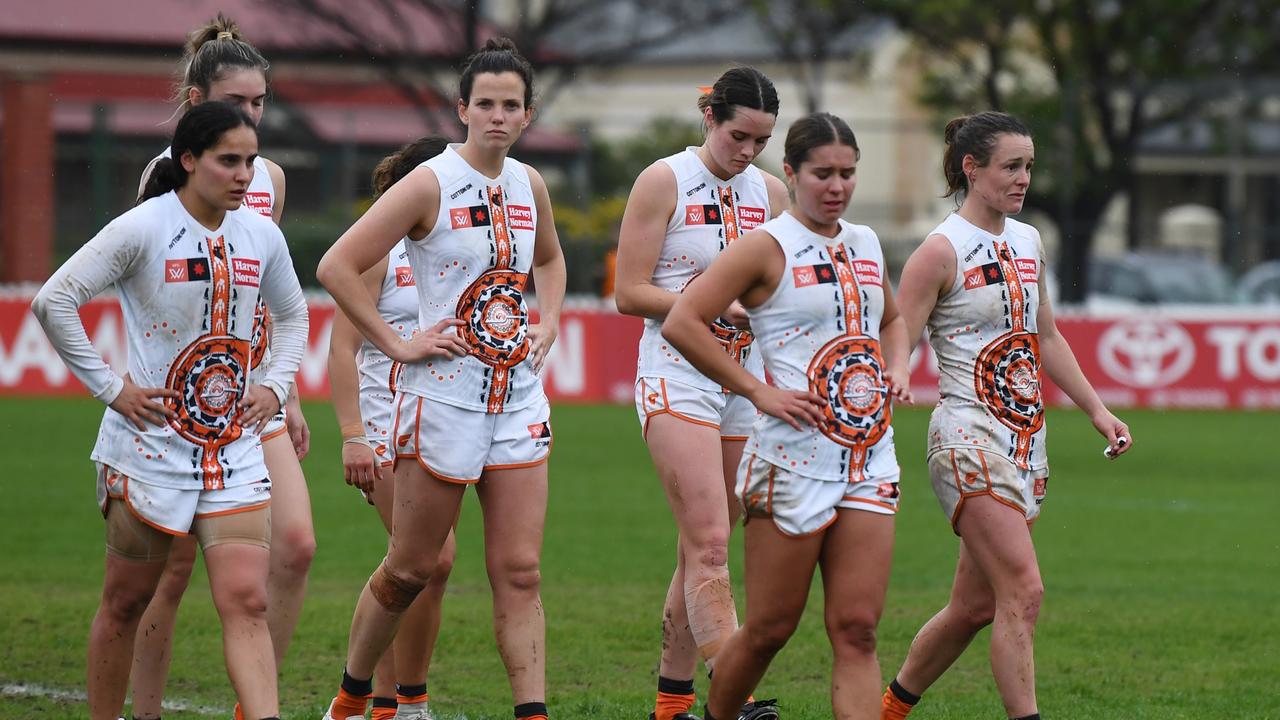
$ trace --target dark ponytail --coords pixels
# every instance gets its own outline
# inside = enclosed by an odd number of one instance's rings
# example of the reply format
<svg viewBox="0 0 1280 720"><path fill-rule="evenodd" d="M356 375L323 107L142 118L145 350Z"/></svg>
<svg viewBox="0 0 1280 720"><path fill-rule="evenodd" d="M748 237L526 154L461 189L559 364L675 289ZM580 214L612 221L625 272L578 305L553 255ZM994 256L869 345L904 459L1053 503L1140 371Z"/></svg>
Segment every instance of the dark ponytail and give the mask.
<svg viewBox="0 0 1280 720"><path fill-rule="evenodd" d="M246 113L237 107L223 102L206 102L193 107L179 120L170 147L170 157L160 159L154 166L145 183L139 203L185 186L189 175L180 161L187 152L198 158L207 150L217 144L226 132L245 125L257 133L252 121Z"/></svg>
<svg viewBox="0 0 1280 720"><path fill-rule="evenodd" d="M944 142L943 169L947 190L943 197L949 197L969 190L969 182L963 170L963 158L968 155L973 157L979 167L986 166L990 160L1000 134L1007 134L1031 137L1029 129L1017 117L1001 112L987 111L968 116L957 117L948 122L944 130Z"/></svg>
<svg viewBox="0 0 1280 720"><path fill-rule="evenodd" d="M374 170L371 179L374 197L379 196L414 169L426 161L442 153L448 145L448 140L438 136L426 136L403 146L395 152L381 160Z"/></svg>
<svg viewBox="0 0 1280 720"><path fill-rule="evenodd" d="M725 71L717 80L710 90L698 99L698 108L703 111L710 107L715 123L723 123L733 118L737 107L742 107L761 111L776 116L779 110L779 102L776 90L772 82L761 71L749 66L738 66Z"/></svg>
<svg viewBox="0 0 1280 720"><path fill-rule="evenodd" d="M469 104L475 76L482 73L500 74L507 72L516 73L524 82L524 105L526 109L532 108L533 90L533 73L532 66L519 52L514 42L506 37L490 38L482 48L468 58L464 65L459 82L459 96L464 105Z"/></svg>

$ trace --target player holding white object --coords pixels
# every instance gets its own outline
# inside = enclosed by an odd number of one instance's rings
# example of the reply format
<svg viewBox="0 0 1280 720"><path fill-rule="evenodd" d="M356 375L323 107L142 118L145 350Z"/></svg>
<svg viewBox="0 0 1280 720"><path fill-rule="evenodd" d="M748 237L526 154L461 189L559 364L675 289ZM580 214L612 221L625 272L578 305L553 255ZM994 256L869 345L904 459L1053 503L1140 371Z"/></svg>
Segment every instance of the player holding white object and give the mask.
<svg viewBox="0 0 1280 720"><path fill-rule="evenodd" d="M645 318L639 353L635 398L643 434L679 530L677 562L663 608L663 643L654 720L682 719L695 702L693 679L699 654L711 670L720 646L738 624L728 576L728 537L741 510L730 499L734 473L756 412L749 402L699 371L660 335L660 325L674 303L726 248L788 206L786 189L777 178L751 165L771 137L780 103L770 79L751 67L736 67L725 72L698 102L707 135L704 143L653 163L639 176L630 195L619 234L616 301L620 312ZM764 377L760 357L741 306L735 302L713 326L724 351L757 377Z"/></svg>
<svg viewBox="0 0 1280 720"><path fill-rule="evenodd" d="M940 399L931 419L928 446L929 469L934 489L961 543L950 602L919 631L902 668L883 695L883 719L901 720L986 625L992 624L990 664L1009 718L1039 718L1034 685L1033 639L1043 588L1030 530L1045 496L1048 474L1040 369L1086 413L1117 456L1133 448L1129 428L1108 411L1079 368L1071 349L1057 330L1045 287L1047 274L1042 243L1035 228L1008 217L1021 211L1030 182L1035 148L1028 129L1017 119L1004 113L986 112L953 120L946 126L943 167L950 194L961 193L962 203L909 258L902 275L898 297L912 342L926 328L940 367Z"/></svg>
<svg viewBox="0 0 1280 720"><path fill-rule="evenodd" d="M872 718L878 713L880 678L874 639L889 578L899 475L890 424L892 399L909 400L906 333L885 276L884 256L873 230L840 219L851 201L859 152L853 132L841 119L826 113L813 113L793 123L786 138L784 170L794 194L792 209L747 235L723 253L707 272L706 282L690 287L668 314L662 332L698 369L750 400L760 410L739 469L736 494L746 512L746 620L718 654L705 718L733 718L794 630L804 610L815 567L822 567L826 627L833 648L832 705L835 718ZM744 305L771 380L768 385L718 352L705 324L735 301Z"/></svg>
<svg viewBox="0 0 1280 720"><path fill-rule="evenodd" d="M272 222L241 207L258 147L252 119L234 107L212 102L188 113L178 124L172 147L176 159L158 163L140 205L116 219L71 257L39 291L32 308L61 357L93 395L109 405L92 456L98 467L98 498L107 521L104 595L90 632L88 697L91 720L115 720L124 703L139 620L158 583L173 537L194 534L203 546L214 601L222 622L227 673L248 718L269 718L278 715L275 664L266 622L271 486L257 431L282 405L305 348L308 314L283 236ZM117 290L127 329L130 371L122 378L114 374L91 345L76 310L111 285ZM261 296L276 315L275 363L256 385L249 380L255 308Z"/></svg>
<svg viewBox="0 0 1280 720"><path fill-rule="evenodd" d="M533 169L508 157L508 152L532 118L532 69L508 39L491 40L469 59L460 79L459 117L467 127L467 139L421 166L389 189L325 254L316 275L361 334L394 360L405 363L397 399L395 499L390 550L362 592L353 619L341 689L324 717L344 720L363 717L375 664L390 643L404 613L434 574L467 485L475 483L484 516L486 560L493 593L495 634L511 685L516 717L545 720L545 626L539 592L541 543L547 495L547 459L551 443L548 403L538 373L555 337L565 286L565 270L544 181ZM360 277L405 236L419 299L419 334L405 342L382 320ZM538 289L540 323L530 324L523 295L531 271Z"/></svg>
<svg viewBox="0 0 1280 720"><path fill-rule="evenodd" d="M268 616L277 666L283 662L305 595L307 577L315 549L309 498L300 462L309 449L309 431L293 386L285 406L262 430L263 450L273 483L271 567ZM236 24L221 14L191 33L183 55L184 74L175 91L183 110L210 100L228 102L242 109L256 125L262 118L268 86L268 63L257 49L246 41ZM172 653L172 639L178 605L187 587L195 559L196 545L191 539L179 539L173 544L165 574L143 620L144 631L138 638L132 682L133 713L140 720L158 719ZM285 178L279 166L260 156L254 159L254 172L243 201L246 207L279 223L284 208ZM271 362L269 343L270 317L260 304L255 322L252 362L254 381L263 376ZM168 148L144 172L143 185L157 161L171 154Z"/></svg>
<svg viewBox="0 0 1280 720"><path fill-rule="evenodd" d="M335 410L343 437L342 456L345 481L359 488L376 508L387 532L391 534L394 496L393 468L395 455L393 431L395 397L403 367L361 336L339 309L335 315L330 338L329 376ZM371 720L390 720L394 718L428 718L426 682L427 670L439 628L443 595L457 547L451 532L429 582L405 614L392 649L384 654L374 673ZM409 340L418 327L418 296L405 239L400 240L388 255L362 275L365 288L383 320L404 340ZM428 136L407 145L380 162L372 175L375 199L422 163L446 150L447 140Z"/></svg>

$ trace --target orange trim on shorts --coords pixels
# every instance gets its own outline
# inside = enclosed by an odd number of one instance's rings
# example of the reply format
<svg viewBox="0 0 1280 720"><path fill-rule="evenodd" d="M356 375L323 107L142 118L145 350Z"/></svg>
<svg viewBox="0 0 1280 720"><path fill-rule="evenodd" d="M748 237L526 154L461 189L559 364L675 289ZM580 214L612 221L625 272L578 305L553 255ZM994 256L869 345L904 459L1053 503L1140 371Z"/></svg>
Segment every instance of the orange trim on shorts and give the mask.
<svg viewBox="0 0 1280 720"><path fill-rule="evenodd" d="M265 443L288 433L287 424L279 429L261 436L261 441Z"/></svg>
<svg viewBox="0 0 1280 720"><path fill-rule="evenodd" d="M128 483L131 478L123 473L119 473L120 477L123 478L122 489L123 494L117 498L123 501L127 509L140 521L146 525L161 532L177 537L186 537L192 534L189 532L179 531L162 526L149 520L141 515L131 504L128 497ZM108 492L108 501L112 496Z"/></svg>
<svg viewBox="0 0 1280 720"><path fill-rule="evenodd" d="M196 513L192 518L199 519L218 517L252 511L268 507L271 501L269 500L250 506L239 508L202 514Z"/></svg>
<svg viewBox="0 0 1280 720"><path fill-rule="evenodd" d="M867 504L883 508L892 511L896 516L897 506L878 501L855 497L846 495L842 498L842 502L850 502ZM853 508L845 508L848 509L855 509Z"/></svg>
<svg viewBox="0 0 1280 720"><path fill-rule="evenodd" d="M766 498L766 513L772 517L773 513L772 506L772 502L774 494L774 490L777 466L770 463L770 470L768 482L768 488Z"/></svg>
<svg viewBox="0 0 1280 720"><path fill-rule="evenodd" d="M779 533L786 537L790 538L801 539L811 537L824 532L838 519L838 509L833 509L835 511L830 519L818 528L812 531L805 533L792 534L786 531L779 526L774 516L770 512L770 519Z"/></svg>
<svg viewBox="0 0 1280 720"><path fill-rule="evenodd" d="M720 438L722 442L727 441L740 441L744 442L750 439L748 435L741 436L737 435L721 435Z"/></svg>
<svg viewBox="0 0 1280 720"><path fill-rule="evenodd" d="M458 478L451 476L445 475L428 466L419 454L398 454L397 459L402 457L406 458L410 457L414 458L419 466L430 475L442 481L455 484L474 485L480 480L479 476L470 479Z"/></svg>
<svg viewBox="0 0 1280 720"><path fill-rule="evenodd" d="M963 491L959 473L958 466L955 461L955 449L950 449L950 455L959 493L959 498L950 521L954 534L960 535L957 524L961 511L966 500L972 497L988 496L1000 503L1005 505L1021 513L1025 517L1028 511L1012 501L999 495L994 490L989 475L983 451L979 450L972 451L978 455L987 489L967 493Z"/></svg>
<svg viewBox="0 0 1280 720"><path fill-rule="evenodd" d="M486 472L496 470L502 470L519 469L537 466L546 462L549 460L550 453L548 450L548 454L537 460L523 463L519 463L496 465L487 465L482 467L482 472Z"/></svg>

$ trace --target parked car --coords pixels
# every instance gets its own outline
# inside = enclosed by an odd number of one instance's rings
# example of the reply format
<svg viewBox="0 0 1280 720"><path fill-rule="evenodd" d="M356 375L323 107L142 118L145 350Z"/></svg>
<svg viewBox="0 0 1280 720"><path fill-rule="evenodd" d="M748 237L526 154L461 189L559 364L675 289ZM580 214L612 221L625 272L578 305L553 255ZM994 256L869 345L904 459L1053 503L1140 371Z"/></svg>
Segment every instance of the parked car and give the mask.
<svg viewBox="0 0 1280 720"><path fill-rule="evenodd" d="M1247 303L1265 305L1280 305L1280 260L1274 260L1259 264L1242 275L1238 284L1241 300Z"/></svg>
<svg viewBox="0 0 1280 720"><path fill-rule="evenodd" d="M1143 253L1127 253L1113 257L1098 257L1091 260L1089 267L1089 293L1087 304L1094 308L1143 304L1226 304L1239 302L1231 274L1217 262L1203 257L1188 255Z"/></svg>

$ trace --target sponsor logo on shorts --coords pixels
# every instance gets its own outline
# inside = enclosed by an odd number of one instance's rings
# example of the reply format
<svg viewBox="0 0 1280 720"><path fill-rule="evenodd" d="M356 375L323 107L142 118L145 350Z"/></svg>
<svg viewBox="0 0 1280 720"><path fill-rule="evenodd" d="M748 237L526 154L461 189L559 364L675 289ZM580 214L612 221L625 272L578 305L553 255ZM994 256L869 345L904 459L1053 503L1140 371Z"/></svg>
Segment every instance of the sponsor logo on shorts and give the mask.
<svg viewBox="0 0 1280 720"><path fill-rule="evenodd" d="M877 495L882 498L889 499L899 499L899 487L897 483L879 483L877 490Z"/></svg>
<svg viewBox="0 0 1280 720"><path fill-rule="evenodd" d="M509 227L516 230L527 230L531 231L535 229L535 225L531 208L527 206L513 205L507 205L506 209Z"/></svg>
<svg viewBox="0 0 1280 720"><path fill-rule="evenodd" d="M749 230L759 226L765 222L765 210L761 208L757 208L748 206L738 206L738 213L740 225L743 230Z"/></svg>
<svg viewBox="0 0 1280 720"><path fill-rule="evenodd" d="M210 271L207 258L199 257L198 258L176 259L165 260L164 278L166 283L210 280Z"/></svg>
<svg viewBox="0 0 1280 720"><path fill-rule="evenodd" d="M252 287L259 287L260 283L260 261L255 259L232 258L233 278L233 284Z"/></svg>
<svg viewBox="0 0 1280 720"><path fill-rule="evenodd" d="M719 205L715 204L705 204L703 205L690 205L686 207L685 225L722 225Z"/></svg>
<svg viewBox="0 0 1280 720"><path fill-rule="evenodd" d="M411 287L415 285L414 277L410 266L397 266L395 269L395 281L397 287Z"/></svg>
<svg viewBox="0 0 1280 720"><path fill-rule="evenodd" d="M246 192L242 202L244 206L255 211L264 216L269 217L272 215L272 202L271 193L256 191L254 192Z"/></svg>
<svg viewBox="0 0 1280 720"><path fill-rule="evenodd" d="M810 266L794 266L792 271L794 283L797 288L820 284L837 284L837 275L832 264L819 264Z"/></svg>
<svg viewBox="0 0 1280 720"><path fill-rule="evenodd" d="M1046 496L1048 477L1044 477L1040 478L1035 478L1033 484L1033 496L1037 505L1041 504Z"/></svg>
<svg viewBox="0 0 1280 720"><path fill-rule="evenodd" d="M405 434L399 435L396 439L396 443L397 447L402 448L406 447L410 441L412 434Z"/></svg>
<svg viewBox="0 0 1280 720"><path fill-rule="evenodd" d="M964 286L966 290L977 289L988 285L1003 284L1005 279L999 263L990 263L972 268L964 272Z"/></svg>
<svg viewBox="0 0 1280 720"><path fill-rule="evenodd" d="M549 422L544 422L532 424L527 427L536 447L544 447L550 444L552 436L551 430Z"/></svg>
<svg viewBox="0 0 1280 720"><path fill-rule="evenodd" d="M1027 258L1015 258L1014 262L1021 282L1035 284L1038 280L1038 260Z"/></svg>
<svg viewBox="0 0 1280 720"><path fill-rule="evenodd" d="M475 227L485 227L490 225L489 211L487 205L450 208L450 215L451 227L455 229Z"/></svg>
<svg viewBox="0 0 1280 720"><path fill-rule="evenodd" d="M874 285L878 286L882 284L880 267L877 262L869 260L855 260L853 263L853 268L856 280L860 283Z"/></svg>

